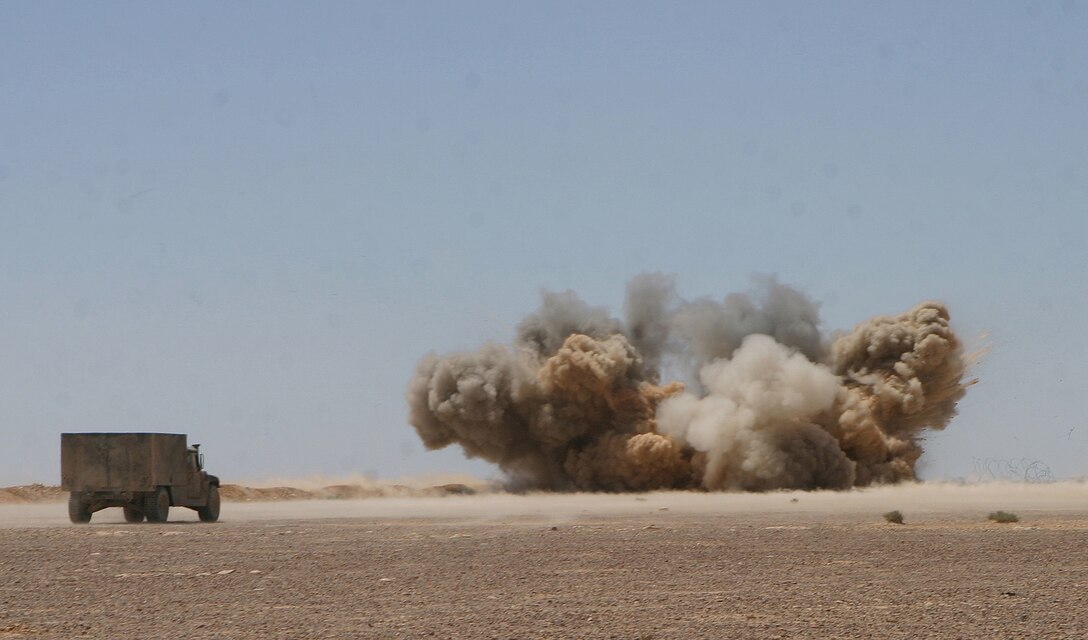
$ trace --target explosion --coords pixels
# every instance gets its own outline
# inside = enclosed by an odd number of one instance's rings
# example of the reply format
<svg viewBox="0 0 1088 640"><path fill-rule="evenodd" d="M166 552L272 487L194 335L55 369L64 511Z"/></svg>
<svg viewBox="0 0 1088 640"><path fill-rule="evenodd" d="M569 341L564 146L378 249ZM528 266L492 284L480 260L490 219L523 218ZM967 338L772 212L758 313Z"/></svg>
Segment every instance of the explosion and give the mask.
<svg viewBox="0 0 1088 640"><path fill-rule="evenodd" d="M760 279L755 295L731 294L721 302L707 298L687 302L677 297L672 279L659 274L642 274L629 283L623 321L569 293L544 292L541 308L520 323L513 345L487 344L478 351L422 358L407 392L411 423L430 450L457 444L469 455L497 463L515 489L638 491L677 488L716 490L837 489L914 479L922 432L946 427L971 381L963 380L967 369L961 343L951 329L946 307L927 301L900 315L876 317L833 339L821 331L817 304L800 292L771 278ZM692 383L660 383L662 369L681 371Z"/></svg>

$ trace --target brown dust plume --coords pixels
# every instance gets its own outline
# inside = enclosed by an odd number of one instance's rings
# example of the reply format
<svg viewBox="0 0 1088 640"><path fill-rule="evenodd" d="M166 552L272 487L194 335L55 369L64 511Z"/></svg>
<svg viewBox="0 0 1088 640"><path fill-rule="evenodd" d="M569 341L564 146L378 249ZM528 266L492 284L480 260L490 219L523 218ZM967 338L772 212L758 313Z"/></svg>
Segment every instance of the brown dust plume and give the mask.
<svg viewBox="0 0 1088 640"><path fill-rule="evenodd" d="M628 284L624 320L613 318L606 309L586 304L572 292L544 292L542 306L518 325L513 345L488 344L473 352L424 356L407 390L411 424L430 450L458 444L467 456L492 461L505 473L513 489L640 491L673 488L700 488L710 490L837 489L914 479L923 431L947 427L968 385L962 345L952 330L948 311L941 303L925 302L900 315L876 317L833 339L821 330L817 304L800 292L770 277L759 280L754 293L685 301L677 295L671 277L643 273ZM689 382L662 382L662 372L675 373Z"/></svg>

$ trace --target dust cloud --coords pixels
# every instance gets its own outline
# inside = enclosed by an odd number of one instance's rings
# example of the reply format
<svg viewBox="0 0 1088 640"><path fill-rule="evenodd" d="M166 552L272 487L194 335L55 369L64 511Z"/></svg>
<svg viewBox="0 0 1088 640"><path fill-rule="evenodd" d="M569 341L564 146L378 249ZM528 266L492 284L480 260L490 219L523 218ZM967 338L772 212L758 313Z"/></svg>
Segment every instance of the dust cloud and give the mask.
<svg viewBox="0 0 1088 640"><path fill-rule="evenodd" d="M713 490L837 489L913 480L924 430L946 428L969 384L962 344L951 329L949 311L940 303L926 301L899 315L874 317L844 334L830 335L820 328L819 305L801 292L770 277L759 279L752 293L733 293L723 299L681 299L670 276L643 273L628 283L624 320L582 301L574 292L544 292L541 307L518 324L513 344L487 344L473 352L424 356L407 390L411 424L430 450L459 444L467 456L491 461L501 467L512 489L634 491L685 488ZM666 371L688 382L661 382Z"/></svg>

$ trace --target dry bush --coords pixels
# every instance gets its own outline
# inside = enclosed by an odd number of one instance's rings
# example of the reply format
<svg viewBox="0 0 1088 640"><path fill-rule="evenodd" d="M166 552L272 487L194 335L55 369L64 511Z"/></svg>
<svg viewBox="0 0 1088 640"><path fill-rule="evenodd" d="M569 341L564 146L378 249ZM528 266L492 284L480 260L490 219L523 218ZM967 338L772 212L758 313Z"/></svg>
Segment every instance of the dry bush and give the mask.
<svg viewBox="0 0 1088 640"><path fill-rule="evenodd" d="M1002 511L996 511L991 513L987 516L989 520L1000 523L1011 523L1018 522L1019 518L1014 514Z"/></svg>
<svg viewBox="0 0 1088 640"><path fill-rule="evenodd" d="M888 523L903 524L904 522L903 514L897 510L893 510L883 514L883 517Z"/></svg>

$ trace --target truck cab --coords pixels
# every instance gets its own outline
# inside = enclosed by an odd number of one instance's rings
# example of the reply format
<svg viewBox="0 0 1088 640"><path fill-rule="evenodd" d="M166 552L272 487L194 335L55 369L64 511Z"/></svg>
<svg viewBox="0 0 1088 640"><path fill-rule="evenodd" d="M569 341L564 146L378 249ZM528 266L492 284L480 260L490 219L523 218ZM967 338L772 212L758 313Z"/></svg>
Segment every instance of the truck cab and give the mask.
<svg viewBox="0 0 1088 640"><path fill-rule="evenodd" d="M219 478L204 471L204 456L199 451L200 444L195 444L187 449L186 482L189 498L199 498L205 494L209 484L219 487Z"/></svg>

